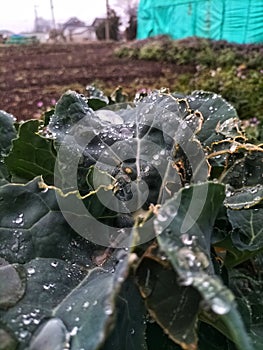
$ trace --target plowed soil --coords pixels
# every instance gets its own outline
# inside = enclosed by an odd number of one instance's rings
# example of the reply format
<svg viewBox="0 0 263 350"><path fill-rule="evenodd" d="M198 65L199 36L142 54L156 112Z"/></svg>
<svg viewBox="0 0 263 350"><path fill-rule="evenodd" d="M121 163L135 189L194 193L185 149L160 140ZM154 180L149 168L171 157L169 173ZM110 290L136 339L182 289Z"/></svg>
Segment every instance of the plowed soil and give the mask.
<svg viewBox="0 0 263 350"><path fill-rule="evenodd" d="M126 58L118 58L113 51L118 47L119 43L92 42L81 44L51 44L0 46L0 110L4 110L14 115L18 120L34 118L40 116L42 112L52 106L66 90L71 89L85 94L86 85L94 84L104 89L106 93L112 92L117 86L121 85L131 99L140 88L159 88L163 86L168 87L176 77L176 71L193 71L194 67L178 67L171 63L147 61L142 61Z"/></svg>

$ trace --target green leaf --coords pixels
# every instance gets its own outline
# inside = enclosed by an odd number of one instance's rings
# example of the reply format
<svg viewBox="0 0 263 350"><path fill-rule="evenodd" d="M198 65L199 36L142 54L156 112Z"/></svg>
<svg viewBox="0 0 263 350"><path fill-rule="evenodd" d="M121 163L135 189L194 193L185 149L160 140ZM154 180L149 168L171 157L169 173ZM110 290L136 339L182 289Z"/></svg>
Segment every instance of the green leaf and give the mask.
<svg viewBox="0 0 263 350"><path fill-rule="evenodd" d="M142 295L145 299L147 309L155 321L161 326L164 331L175 343L179 344L185 349L194 349L197 342L196 332L195 331L200 300L201 300L200 294L193 287L188 287L180 286L178 282L178 275L169 266L165 267L155 260L154 256L147 255L140 264L136 272L139 287Z"/></svg>
<svg viewBox="0 0 263 350"><path fill-rule="evenodd" d="M232 347L229 340L221 333L213 327L210 325L204 322L200 322L198 329L198 339L199 337L198 345L198 349L201 350L223 350L221 349L228 350L236 350L236 347L235 347L232 342Z"/></svg>
<svg viewBox="0 0 263 350"><path fill-rule="evenodd" d="M16 136L16 131L14 126L15 118L11 115L5 112L0 110L0 161L4 155L5 157L9 152L12 144L12 140L17 137Z"/></svg>
<svg viewBox="0 0 263 350"><path fill-rule="evenodd" d="M59 349L64 348L68 346L68 338L69 338L67 330L64 324L61 320L56 318L52 318L45 322L41 325L34 335L31 341L28 349L31 350Z"/></svg>
<svg viewBox="0 0 263 350"><path fill-rule="evenodd" d="M228 330L232 340L234 341L239 349L252 349L250 345L249 340L244 330L244 337L239 339L236 335L236 327L241 328L242 322L236 310L233 294L231 292L214 273L212 262L210 257L211 237L213 226L219 210L222 205L224 197L224 185L213 183L203 183L205 184L195 185L183 189L171 199L165 203L158 213L155 223L155 229L160 248L167 256L179 276L181 284L196 289L201 295L203 300L202 307L204 310L209 309L220 318Z"/></svg>
<svg viewBox="0 0 263 350"><path fill-rule="evenodd" d="M18 345L16 340L13 334L10 333L10 331L2 328L0 328L0 350L16 350Z"/></svg>
<svg viewBox="0 0 263 350"><path fill-rule="evenodd" d="M247 310L248 315L247 322L246 326L249 331L251 337L256 350L261 350L263 343L263 303L262 299L263 285L262 277L263 257L262 253L251 259L251 264L242 264L236 268L231 270L230 275L230 285L234 292Z"/></svg>
<svg viewBox="0 0 263 350"><path fill-rule="evenodd" d="M72 237L72 230L65 220L58 207L55 192L54 190L47 190L40 187L38 183L42 183L42 179L39 177L25 185L9 184L0 187L0 237L1 249L0 253L2 257L11 263L23 263L30 260L35 257L58 257L66 251L70 244Z"/></svg>
<svg viewBox="0 0 263 350"><path fill-rule="evenodd" d="M253 343L256 350L260 350L263 343L263 304L262 300L263 284L261 275L262 265L255 259L253 262L256 270L251 272L249 265L240 265L240 267L230 270L230 286L233 291L238 297L240 301L242 301L243 305L247 308L248 318L246 325Z"/></svg>
<svg viewBox="0 0 263 350"><path fill-rule="evenodd" d="M257 186L244 187L238 190L234 191L227 191L226 195L225 206L230 209L233 210L248 209L258 205L263 201L263 185L255 185Z"/></svg>
<svg viewBox="0 0 263 350"><path fill-rule="evenodd" d="M225 160L226 164L225 169L220 178L220 181L230 185L235 189L239 189L245 186L250 187L259 185L263 185L263 179L262 175L263 171L263 163L262 161L263 151L261 147L253 145L236 143L233 150L225 150L228 155Z"/></svg>
<svg viewBox="0 0 263 350"><path fill-rule="evenodd" d="M160 326L151 318L150 317L147 323L146 337L148 348L148 350L179 350L183 349L179 345L174 343L164 332Z"/></svg>
<svg viewBox="0 0 263 350"><path fill-rule="evenodd" d="M223 247L227 250L227 254L225 260L225 264L229 267L237 265L249 259L257 254L263 250L263 231L262 226L263 212L263 208L249 208L251 209L233 210L228 209L227 212L228 217L233 229L230 233L230 236L228 236L221 242L216 245Z"/></svg>
<svg viewBox="0 0 263 350"><path fill-rule="evenodd" d="M203 145L208 146L212 144L213 142L218 141L226 137L241 135L236 129L236 123L238 119L237 113L233 106L220 96L212 92L202 91L197 91L193 92L189 95L185 97L189 105L190 109L200 112L204 120L202 127L202 129L198 132L197 136Z"/></svg>
<svg viewBox="0 0 263 350"><path fill-rule="evenodd" d="M45 319L52 317L52 313L59 303L63 303L63 301L78 285L83 279L85 275L79 266L73 264L59 259L47 258L38 258L30 261L22 266L26 272L26 291L23 297L14 305L6 311L0 311L1 323L10 329L16 336L20 344L20 348L24 349L30 340L33 334Z"/></svg>
<svg viewBox="0 0 263 350"><path fill-rule="evenodd" d="M62 136L75 124L79 122L83 117L92 115L92 110L88 107L87 101L85 97L73 91L69 90L59 99L56 105L54 114L51 116L49 124L49 130L53 132L57 137Z"/></svg>
<svg viewBox="0 0 263 350"><path fill-rule="evenodd" d="M16 138L17 134L14 124L15 122L15 118L11 115L5 112L0 110L0 187L4 184L8 183L9 179L10 179L10 175L6 166L4 163L4 159L8 154L11 148L12 144L12 140Z"/></svg>
<svg viewBox="0 0 263 350"><path fill-rule="evenodd" d="M234 244L238 249L257 250L262 249L263 241L263 229L262 225L263 215L263 207L258 209L246 209L237 211L229 210L227 212L230 222L233 228L232 239Z"/></svg>
<svg viewBox="0 0 263 350"><path fill-rule="evenodd" d="M71 343L71 349L76 350L82 348L89 350L99 349L105 341L115 322L116 312L116 299L122 285L127 275L128 261L124 254L122 261L119 262L114 273L99 268L92 270L89 274L80 284L76 289L72 291L68 297L59 304L53 312L53 315L62 319L71 331L72 338Z"/></svg>
<svg viewBox="0 0 263 350"><path fill-rule="evenodd" d="M5 259L0 258L0 280L4 282L0 286L0 309L7 309L11 307L17 303L23 296L25 291L26 286L25 279L26 281L25 274L23 268L17 265L13 265L9 264Z"/></svg>
<svg viewBox="0 0 263 350"><path fill-rule="evenodd" d="M6 168L5 163L4 165L0 159L0 186L1 186L8 183L8 178L9 180L10 174L8 173L7 166Z"/></svg>
<svg viewBox="0 0 263 350"><path fill-rule="evenodd" d="M214 327L221 332L231 340L235 345L238 350L248 349L255 350L255 348L253 344L253 340L251 338L249 333L244 326L244 322L236 308L232 308L227 314L220 315L215 318L210 314L204 315L205 314L200 315L201 320L206 322Z"/></svg>
<svg viewBox="0 0 263 350"><path fill-rule="evenodd" d="M42 122L38 120L30 120L20 125L17 138L13 140L13 145L9 154L5 159L5 164L12 175L27 180L31 180L38 175L42 175L46 182L53 184L54 178L55 153L53 147L53 140L40 136L38 133L41 126Z"/></svg>
<svg viewBox="0 0 263 350"><path fill-rule="evenodd" d="M113 91L111 95L111 99L113 102L118 104L119 103L124 103L128 101L128 96L127 94L123 92L123 90L121 86L118 87Z"/></svg>
<svg viewBox="0 0 263 350"><path fill-rule="evenodd" d="M88 98L87 102L89 106L89 107L93 109L94 111L104 107L109 104L109 100L107 96L105 96L103 92L94 86L88 86L86 87Z"/></svg>
<svg viewBox="0 0 263 350"><path fill-rule="evenodd" d="M117 313L115 327L113 331L109 336L101 350L143 350L147 349L145 336L146 326L145 317L146 319L146 311L143 300L140 295L137 287L132 278L128 278L124 283L121 289L121 291L117 298L117 302L116 307Z"/></svg>

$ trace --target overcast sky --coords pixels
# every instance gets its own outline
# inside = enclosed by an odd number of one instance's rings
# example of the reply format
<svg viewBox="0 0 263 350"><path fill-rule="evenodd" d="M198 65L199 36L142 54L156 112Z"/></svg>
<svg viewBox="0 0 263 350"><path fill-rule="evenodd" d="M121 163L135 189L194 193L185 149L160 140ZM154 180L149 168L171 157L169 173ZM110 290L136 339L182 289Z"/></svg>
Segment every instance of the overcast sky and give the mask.
<svg viewBox="0 0 263 350"><path fill-rule="evenodd" d="M14 32L27 31L32 31L34 27L35 10L37 11L37 15L46 19L51 19L50 0L1 0L0 19L0 30L3 29L9 30ZM53 0L55 19L57 23L63 22L72 17L78 17L79 19L90 25L95 17L104 17L106 14L106 0ZM110 6L114 1L109 0Z"/></svg>

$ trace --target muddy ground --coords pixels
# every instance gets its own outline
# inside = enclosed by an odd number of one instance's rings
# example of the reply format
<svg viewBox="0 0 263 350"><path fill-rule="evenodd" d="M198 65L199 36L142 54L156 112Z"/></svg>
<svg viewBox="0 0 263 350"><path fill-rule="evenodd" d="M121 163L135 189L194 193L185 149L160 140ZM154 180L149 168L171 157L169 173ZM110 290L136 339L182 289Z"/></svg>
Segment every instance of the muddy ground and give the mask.
<svg viewBox="0 0 263 350"><path fill-rule="evenodd" d="M53 105L66 90L71 89L85 94L85 89L87 85L95 83L98 87L103 88L108 94L121 84L131 100L138 89L145 88L159 88L163 86L169 86L176 77L176 72L193 71L195 67L179 67L171 63L144 61L126 58L118 58L113 51L121 44L117 43L92 42L83 44L51 44L0 46L0 110L4 110L12 114L19 119L29 119L41 115L42 111Z"/></svg>

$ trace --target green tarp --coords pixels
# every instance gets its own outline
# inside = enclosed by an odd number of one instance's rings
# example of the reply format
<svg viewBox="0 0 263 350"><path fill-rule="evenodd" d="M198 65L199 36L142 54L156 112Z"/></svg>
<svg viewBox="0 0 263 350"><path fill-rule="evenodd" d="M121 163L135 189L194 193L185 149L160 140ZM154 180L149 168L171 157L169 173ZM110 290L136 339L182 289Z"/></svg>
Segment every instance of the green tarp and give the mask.
<svg viewBox="0 0 263 350"><path fill-rule="evenodd" d="M263 42L263 0L140 0L138 11L138 24L137 39L143 39L151 36L162 35L168 35L175 39L179 39L192 36L210 38L216 40L226 40L230 42L243 43L250 43Z"/></svg>

